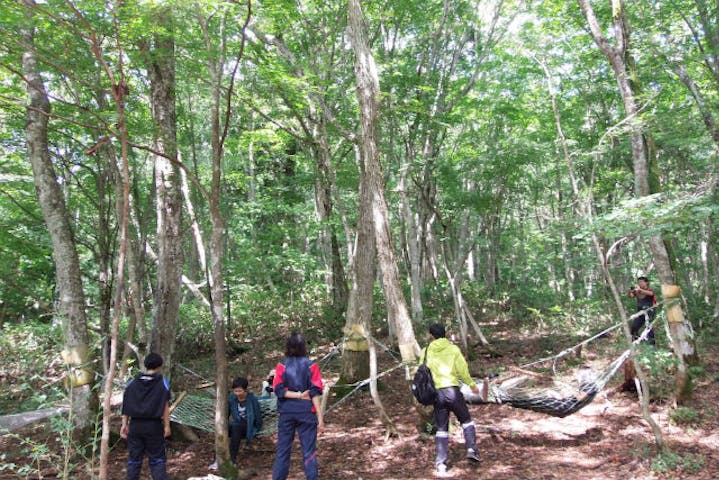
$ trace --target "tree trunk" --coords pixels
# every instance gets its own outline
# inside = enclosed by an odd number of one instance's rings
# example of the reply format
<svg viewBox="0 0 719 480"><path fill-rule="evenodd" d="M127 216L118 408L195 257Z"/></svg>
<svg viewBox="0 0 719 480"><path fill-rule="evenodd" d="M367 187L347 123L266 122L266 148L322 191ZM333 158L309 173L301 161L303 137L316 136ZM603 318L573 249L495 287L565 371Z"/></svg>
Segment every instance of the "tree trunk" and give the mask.
<svg viewBox="0 0 719 480"><path fill-rule="evenodd" d="M329 276L327 282L332 294L332 308L335 318L340 319L347 307L349 292L347 281L342 261L336 232L331 220L333 205L331 192L332 182L332 177L325 119L323 117L314 130L316 146L313 150L317 165L317 179L315 183L315 195L318 220L323 227L318 243L320 249L324 254L328 268Z"/></svg>
<svg viewBox="0 0 719 480"><path fill-rule="evenodd" d="M373 293L376 276L376 247L374 233L373 219L371 213L371 197L368 193L365 174L361 173L360 177L359 198L359 208L357 222L357 237L355 251L352 257L351 269L352 273L344 335L345 335L342 363L341 383L350 384L368 378L370 366L369 367L368 333L372 318L373 304Z"/></svg>
<svg viewBox="0 0 719 480"><path fill-rule="evenodd" d="M109 354L108 367L104 382L103 395L103 408L100 465L100 480L108 479L108 465L110 446L110 422L112 415L111 402L113 383L117 366L119 328L120 318L122 313L125 271L125 261L128 243L128 228L130 213L129 190L130 178L128 156L128 145L124 103L125 91L121 88L114 88L114 99L118 116L117 129L119 133L121 144L121 165L118 169L121 174L115 203L120 232L119 247L116 269L117 274L114 297L112 321L109 330ZM110 77L113 85L125 85L121 63L118 84ZM100 51L101 46L97 45L96 51Z"/></svg>
<svg viewBox="0 0 719 480"><path fill-rule="evenodd" d="M405 232L405 240L407 247L407 258L409 266L409 279L410 287L412 319L415 325L420 325L423 319L423 311L421 294L423 286L422 268L421 241L419 233L418 223L410 207L407 177L408 176L410 160L407 160L403 166L400 175L399 191L401 199L401 213L404 218Z"/></svg>
<svg viewBox="0 0 719 480"><path fill-rule="evenodd" d="M349 0L349 22L352 44L355 54L355 75L357 82L357 95L360 108L360 146L366 179L367 194L371 197L371 214L373 219L375 238L385 300L388 312L388 320L396 329L401 357L405 361L414 362L420 352L402 290L397 266L394 255L378 147L379 143L379 82L374 58L370 49L362 12L359 0Z"/></svg>
<svg viewBox="0 0 719 480"><path fill-rule="evenodd" d="M650 426L654 435L657 446L660 450L664 449L663 435L660 427L652 416L649 407L649 394L648 381L646 374L634 355L625 361L632 362L633 368L638 380L639 386L638 390L640 397L642 414L644 419ZM604 277L608 284L622 321L622 328L626 340L632 350L635 347L633 343L628 320L619 292L615 285L608 267L605 254L596 235L592 234L592 239L596 254L601 265ZM593 221L591 214L588 218L590 222Z"/></svg>
<svg viewBox="0 0 719 480"><path fill-rule="evenodd" d="M634 62L629 52L630 33L623 0L613 1L614 34L616 38L616 44L612 46L604 36L591 6L588 0L578 0L583 14L589 25L593 38L611 66L618 84L626 115L631 121L632 133L631 137L635 195L639 197L646 196L658 191L658 177L652 168L656 164L652 147L653 142L641 120L636 100L639 87L636 76L633 70ZM669 324L673 349L678 361L675 389L676 400L680 403L687 399L691 392L691 384L687 365L696 363L697 359L692 331L682 312L679 302L672 302L672 309L676 312ZM648 242L663 290L667 287L676 285L677 281L669 251L661 235L651 235Z"/></svg>
<svg viewBox="0 0 719 480"><path fill-rule="evenodd" d="M162 154L155 157L155 183L157 199L157 235L158 255L157 278L153 310L150 350L163 356L166 375L171 378L173 363L172 358L175 345L175 334L180 302L180 288L183 264L182 208L181 180L178 166L175 94L175 50L172 13L168 10L158 10L157 19L161 32L155 35L152 55L148 68L150 79L152 115L157 128L157 151Z"/></svg>
<svg viewBox="0 0 719 480"><path fill-rule="evenodd" d="M88 439L98 406L96 391L93 387L94 377L88 342L88 332L80 264L70 220L48 149L48 120L51 108L39 69L35 53L34 30L29 26L22 33L25 49L22 59L24 76L27 86L29 104L27 109L25 133L29 159L31 163L38 202L51 238L55 267L57 298L57 313L62 323L64 338L63 360L67 368L66 384L69 390L75 438L83 443ZM29 23L34 15L35 1L26 0Z"/></svg>

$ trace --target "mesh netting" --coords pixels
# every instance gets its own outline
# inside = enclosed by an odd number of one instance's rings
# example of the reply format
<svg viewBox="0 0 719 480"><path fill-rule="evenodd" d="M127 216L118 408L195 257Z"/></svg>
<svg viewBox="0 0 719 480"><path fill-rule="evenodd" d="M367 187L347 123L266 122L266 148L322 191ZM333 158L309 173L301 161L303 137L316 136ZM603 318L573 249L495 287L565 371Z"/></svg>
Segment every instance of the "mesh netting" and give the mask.
<svg viewBox="0 0 719 480"><path fill-rule="evenodd" d="M211 432L215 430L214 418L215 410L215 399L206 395L198 394L188 394L183 397L174 405L170 417L171 421L202 430ZM263 426L262 430L258 432L258 436L271 435L277 431L277 424L278 414L276 406L276 397L270 398L258 398L263 421Z"/></svg>
<svg viewBox="0 0 719 480"><path fill-rule="evenodd" d="M483 402L505 404L517 408L530 410L558 417L565 417L576 412L593 401L596 396L607 384L631 353L631 350L626 350L600 373L596 373L587 369L579 374L580 382L576 386L563 382L555 381L549 386L524 386L537 379L527 375L522 375L500 382L490 384L485 399L482 390L479 395L473 394L467 386L463 386L462 391L466 399L471 402Z"/></svg>
<svg viewBox="0 0 719 480"><path fill-rule="evenodd" d="M507 392L497 388L495 395L496 403L507 403L513 407L530 410L558 417L564 417L572 414L591 403L600 389L598 385L593 383L581 385L577 392L566 396L558 397L553 390L547 390L537 391L532 394L526 391L518 392Z"/></svg>

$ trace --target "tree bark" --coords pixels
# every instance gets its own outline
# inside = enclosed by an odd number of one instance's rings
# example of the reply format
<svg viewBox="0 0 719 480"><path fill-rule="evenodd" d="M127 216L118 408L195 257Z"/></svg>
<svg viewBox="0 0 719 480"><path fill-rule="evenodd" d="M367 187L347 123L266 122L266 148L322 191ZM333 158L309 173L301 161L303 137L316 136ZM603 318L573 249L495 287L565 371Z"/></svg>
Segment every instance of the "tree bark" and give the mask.
<svg viewBox="0 0 719 480"><path fill-rule="evenodd" d="M75 438L83 443L88 439L98 406L96 391L93 387L94 377L88 342L88 334L84 295L79 258L69 216L61 189L56 180L57 176L49 154L48 141L48 123L51 107L39 69L35 51L34 28L29 25L22 32L25 49L22 59L23 71L27 87L29 102L27 109L25 133L28 155L32 168L37 198L51 238L55 267L57 299L57 314L62 323L64 338L63 359L67 368L66 384L69 390ZM25 0L28 22L32 22L35 5L34 0Z"/></svg>
<svg viewBox="0 0 719 480"><path fill-rule="evenodd" d="M366 379L369 374L369 328L371 324L373 307L373 294L376 275L376 249L373 220L371 213L371 196L368 192L364 167L360 161L360 170L359 205L357 223L357 236L351 266L351 288L349 294L345 328L344 333L345 338L343 351L341 383L349 384Z"/></svg>
<svg viewBox="0 0 719 480"><path fill-rule="evenodd" d="M157 10L157 21L161 31L155 35L148 69L150 80L152 114L157 130L157 151L162 154L155 157L155 184L157 199L157 234L158 256L157 279L153 308L150 350L163 356L166 375L171 378L173 362L172 358L175 346L175 334L180 302L180 288L183 264L182 209L181 178L178 165L175 94L175 62L174 23L170 9Z"/></svg>
<svg viewBox="0 0 719 480"><path fill-rule="evenodd" d="M581 9L596 43L609 62L614 73L627 117L631 119L631 138L634 181L634 192L637 197L647 196L658 191L658 178L651 168L655 163L652 140L639 116L639 108L637 103L638 81L634 71L634 61L629 52L630 32L623 1L616 0L612 3L614 24L613 29L616 40L614 46L604 37L589 0L578 0ZM675 396L678 403L685 401L691 393L691 383L687 366L697 362L692 331L682 312L678 302L673 302L673 308L679 312L674 319L669 321L672 345L678 364L675 387ZM671 253L661 235L651 235L648 241L660 281L663 286L675 286L677 281L672 262Z"/></svg>
<svg viewBox="0 0 719 480"><path fill-rule="evenodd" d="M371 197L371 208L377 252L382 279L382 283L388 314L388 320L396 329L401 357L405 361L411 362L415 361L420 352L401 286L399 273L393 249L387 204L385 199L383 179L379 156L379 80L373 55L370 49L360 2L359 0L349 0L349 22L352 44L355 54L355 75L357 82L357 95L360 108L360 147L366 179L367 194Z"/></svg>

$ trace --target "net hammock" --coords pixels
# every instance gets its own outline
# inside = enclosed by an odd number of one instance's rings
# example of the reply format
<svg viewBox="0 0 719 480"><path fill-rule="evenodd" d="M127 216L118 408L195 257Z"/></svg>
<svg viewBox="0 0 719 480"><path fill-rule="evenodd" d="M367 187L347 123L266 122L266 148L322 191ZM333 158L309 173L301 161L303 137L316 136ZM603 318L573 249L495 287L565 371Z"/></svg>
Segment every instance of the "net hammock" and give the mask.
<svg viewBox="0 0 719 480"><path fill-rule="evenodd" d="M210 432L215 432L214 416L215 410L215 398L205 394L197 393L180 395L171 408L170 420L177 423ZM271 435L277 431L277 423L278 415L276 401L278 400L274 397L259 397L258 400L263 420L263 427L257 434L258 436Z"/></svg>
<svg viewBox="0 0 719 480"><path fill-rule="evenodd" d="M515 408L524 409L562 418L574 413L591 403L597 395L607 384L622 366L632 353L632 347L623 352L599 373L587 367L580 368L576 376L577 381L573 384L555 379L550 386L525 386L536 380L547 380L543 376L529 372L507 379L490 383L478 382L480 393L475 395L467 385L461 385L462 392L469 403L488 403L507 404ZM565 357L577 348L622 325L618 324L555 356L528 364L532 365L549 360L553 360L552 370L556 376L556 360ZM647 322L644 329L638 338L633 341L634 346L646 339L655 322ZM629 320L641 315L646 315L646 310L632 315Z"/></svg>
<svg viewBox="0 0 719 480"><path fill-rule="evenodd" d="M170 420L176 423L211 432L215 431L214 417L215 411L215 397L210 393L192 393L182 392L171 406ZM278 417L277 404L277 397L273 395L258 397L264 427L256 434L260 436L272 435L277 432ZM332 349L318 361L319 365L325 365L339 353L339 346ZM189 369L181 367L185 370L203 380L208 381L207 379Z"/></svg>
<svg viewBox="0 0 719 480"><path fill-rule="evenodd" d="M534 375L521 375L496 383L488 384L485 398L481 386L479 395L472 393L468 386L462 385L462 391L468 401L473 402L507 404L515 408L530 410L549 415L562 418L575 413L593 401L596 396L606 385L616 373L631 354L631 349L627 349L599 374L588 368L581 369L578 375L579 383L575 385L556 380L549 387L535 386L524 386L535 379Z"/></svg>

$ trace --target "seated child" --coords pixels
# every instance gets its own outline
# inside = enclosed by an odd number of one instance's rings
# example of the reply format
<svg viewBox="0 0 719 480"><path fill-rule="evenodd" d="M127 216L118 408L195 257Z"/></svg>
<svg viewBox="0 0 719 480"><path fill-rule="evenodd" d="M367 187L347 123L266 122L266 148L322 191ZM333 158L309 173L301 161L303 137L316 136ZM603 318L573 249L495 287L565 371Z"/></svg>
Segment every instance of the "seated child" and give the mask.
<svg viewBox="0 0 719 480"><path fill-rule="evenodd" d="M237 377L232 384L232 391L229 396L228 400L230 440L230 455L232 463L236 464L238 449L243 438L248 446L262 428L262 416L259 403L254 394L248 391L248 380L243 377Z"/></svg>

